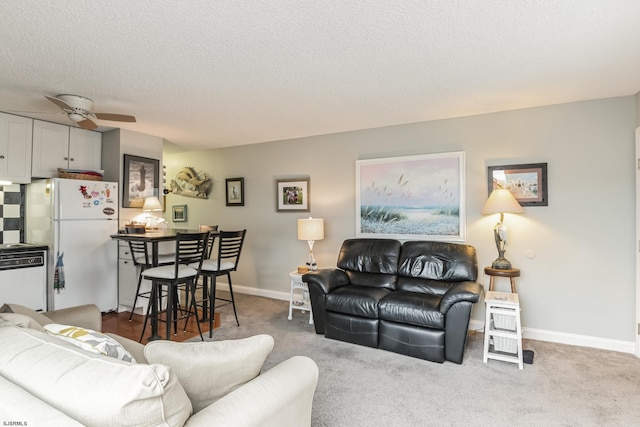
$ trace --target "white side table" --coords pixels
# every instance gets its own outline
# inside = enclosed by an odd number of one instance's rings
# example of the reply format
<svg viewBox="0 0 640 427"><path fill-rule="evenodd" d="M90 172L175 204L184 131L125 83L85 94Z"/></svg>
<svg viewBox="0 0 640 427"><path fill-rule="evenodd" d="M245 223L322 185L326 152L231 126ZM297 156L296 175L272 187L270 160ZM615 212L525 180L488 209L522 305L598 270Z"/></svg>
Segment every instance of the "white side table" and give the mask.
<svg viewBox="0 0 640 427"><path fill-rule="evenodd" d="M488 359L493 359L518 364L519 369L523 369L522 331L521 327L519 297L517 293L509 293L492 291L488 291L485 296L486 312L484 338L484 349L483 362L487 363Z"/></svg>
<svg viewBox="0 0 640 427"><path fill-rule="evenodd" d="M288 320L292 320L292 310L295 309L300 310L304 313L309 310L309 324L313 324L312 309L310 301L308 287L306 283L302 281L302 275L296 271L292 271L290 274L291 285L290 294L290 299ZM303 294L294 296L294 290L301 289Z"/></svg>

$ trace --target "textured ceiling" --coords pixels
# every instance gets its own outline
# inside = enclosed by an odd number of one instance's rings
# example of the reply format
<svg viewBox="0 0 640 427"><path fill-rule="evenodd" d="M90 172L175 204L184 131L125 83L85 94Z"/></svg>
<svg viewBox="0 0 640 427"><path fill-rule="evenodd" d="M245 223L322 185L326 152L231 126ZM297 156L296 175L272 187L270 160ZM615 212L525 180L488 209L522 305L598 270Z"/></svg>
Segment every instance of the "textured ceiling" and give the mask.
<svg viewBox="0 0 640 427"><path fill-rule="evenodd" d="M245 144L599 98L632 95L640 91L640 1L634 0L243 0L138 1L122 0L85 1L1 0L0 5L0 112L48 112L23 115L70 124L43 95L78 94L94 99L94 111L136 115L137 123L98 122L102 130L115 126L161 137L188 148L215 147Z"/></svg>

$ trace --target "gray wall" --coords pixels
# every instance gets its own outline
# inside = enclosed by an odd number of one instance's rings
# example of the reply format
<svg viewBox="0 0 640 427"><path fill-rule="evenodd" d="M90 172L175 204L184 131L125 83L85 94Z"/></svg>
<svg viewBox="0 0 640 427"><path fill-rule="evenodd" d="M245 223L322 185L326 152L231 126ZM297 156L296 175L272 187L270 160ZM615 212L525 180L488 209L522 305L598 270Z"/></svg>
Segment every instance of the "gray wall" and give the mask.
<svg viewBox="0 0 640 427"><path fill-rule="evenodd" d="M315 254L320 266L333 266L342 240L355 236L355 160L362 159L456 151L466 151L467 221L467 242L477 247L480 267L490 264L497 254L492 233L498 215L482 216L480 211L487 197L487 166L548 162L549 207L527 207L523 214L505 216L511 239L506 256L523 272L517 283L523 309L522 322L532 338L538 332L559 337L570 334L628 345L635 340L635 208L634 133L637 119L635 96L630 96L498 113L204 151L164 155L168 181L185 165L209 172L215 183L210 199L200 200L174 195L167 196L168 214L172 205L188 204L189 227L203 223L220 225L221 229L248 228L246 248L233 284L245 287L244 291L277 297L288 297L289 286L288 273L306 260L307 243L296 240L296 220L309 215L296 213L277 213L275 209L275 179L308 176L311 180L311 216L325 218L326 239L315 243ZM225 207L224 179L233 177L245 177L245 207ZM483 320L484 306L477 304L472 318ZM508 290L507 283L499 280L497 290ZM527 250L535 252L534 259L524 256Z"/></svg>

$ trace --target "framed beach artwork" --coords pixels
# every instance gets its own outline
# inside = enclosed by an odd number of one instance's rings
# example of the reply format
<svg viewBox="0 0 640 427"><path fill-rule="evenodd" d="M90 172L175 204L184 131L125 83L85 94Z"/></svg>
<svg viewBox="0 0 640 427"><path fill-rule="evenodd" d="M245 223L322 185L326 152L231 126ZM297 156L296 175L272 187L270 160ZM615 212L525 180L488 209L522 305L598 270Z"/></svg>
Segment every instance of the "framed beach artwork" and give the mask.
<svg viewBox="0 0 640 427"><path fill-rule="evenodd" d="M515 165L493 166L488 167L488 195L496 188L505 188L509 190L520 204L522 206L548 206L547 177L547 163L539 163L535 164L525 164Z"/></svg>
<svg viewBox="0 0 640 427"><path fill-rule="evenodd" d="M356 161L356 236L361 237L392 238L402 240L415 240L464 241L466 237L465 184L465 152L460 152L443 153L374 159Z"/></svg>
<svg viewBox="0 0 640 427"><path fill-rule="evenodd" d="M123 202L122 207L129 208L142 208L145 197L155 196L159 196L159 160L126 154L124 154L123 195Z"/></svg>

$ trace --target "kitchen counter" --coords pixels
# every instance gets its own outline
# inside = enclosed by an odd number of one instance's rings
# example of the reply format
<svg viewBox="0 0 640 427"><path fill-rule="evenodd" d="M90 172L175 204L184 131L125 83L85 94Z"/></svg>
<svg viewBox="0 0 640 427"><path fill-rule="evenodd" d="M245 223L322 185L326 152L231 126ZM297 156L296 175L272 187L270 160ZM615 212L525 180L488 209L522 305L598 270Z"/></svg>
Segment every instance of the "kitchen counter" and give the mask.
<svg viewBox="0 0 640 427"><path fill-rule="evenodd" d="M0 245L0 253L8 253L28 251L37 250L49 250L48 246L43 244L18 243L5 243Z"/></svg>

